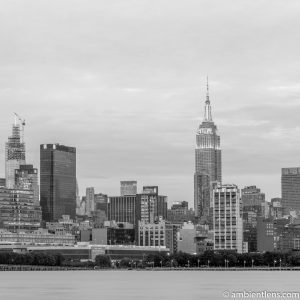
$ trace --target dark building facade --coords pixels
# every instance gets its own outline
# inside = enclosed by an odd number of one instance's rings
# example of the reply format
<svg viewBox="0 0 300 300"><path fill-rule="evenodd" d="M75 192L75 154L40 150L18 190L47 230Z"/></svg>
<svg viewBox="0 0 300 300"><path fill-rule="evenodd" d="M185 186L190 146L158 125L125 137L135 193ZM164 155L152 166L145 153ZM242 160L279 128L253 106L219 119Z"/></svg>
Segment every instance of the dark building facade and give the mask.
<svg viewBox="0 0 300 300"><path fill-rule="evenodd" d="M188 209L188 203L187 201L183 201L181 202L175 202L171 207L171 209L168 209L167 220L172 223L177 224L182 224L185 222L186 222L190 221L194 223L195 219L195 215L193 209Z"/></svg>
<svg viewBox="0 0 300 300"><path fill-rule="evenodd" d="M212 185L215 181L221 183L222 179L220 137L218 134L217 127L214 123L212 118L210 100L208 90L208 84L207 87L207 94L205 104L205 109L204 120L200 125L197 132L196 137L195 162L194 187L194 206L195 214L199 219L208 217L210 205L210 197L212 189Z"/></svg>
<svg viewBox="0 0 300 300"><path fill-rule="evenodd" d="M195 208L195 214L198 218L199 220L204 221L209 221L211 194L211 190L210 179L209 175L208 175L196 173L194 175L194 191L195 205L194 210Z"/></svg>
<svg viewBox="0 0 300 300"><path fill-rule="evenodd" d="M266 219L262 218L258 218L257 238L258 244L258 252L272 251L281 252L300 251L300 228L299 219L287 218L279 218L275 219L271 218Z"/></svg>
<svg viewBox="0 0 300 300"><path fill-rule="evenodd" d="M108 205L108 196L105 194L99 193L94 195L95 209L96 210L103 210L107 215Z"/></svg>
<svg viewBox="0 0 300 300"><path fill-rule="evenodd" d="M300 210L300 168L283 168L282 171L281 181L282 195L282 206L285 214L288 214L290 210Z"/></svg>
<svg viewBox="0 0 300 300"><path fill-rule="evenodd" d="M265 217L265 207L266 209L265 200L265 194L261 192L261 190L255 186L246 186L242 191L242 197L241 195L243 213L242 211L243 219L243 232L244 242L248 242L248 252L257 252L257 217Z"/></svg>
<svg viewBox="0 0 300 300"><path fill-rule="evenodd" d="M136 223L136 196L134 195L129 195L125 196L121 196L109 197L109 202L107 206L108 210L108 220L113 220L117 222L127 222L135 225Z"/></svg>
<svg viewBox="0 0 300 300"><path fill-rule="evenodd" d="M259 216L263 216L265 214L263 205L265 201L265 194L261 192L261 190L255 186L249 186L242 189L242 200L243 210L246 211L252 211L256 212Z"/></svg>
<svg viewBox="0 0 300 300"><path fill-rule="evenodd" d="M94 244L111 245L134 245L135 243L135 229L131 228L123 228L105 227L107 228L92 229L92 240Z"/></svg>
<svg viewBox="0 0 300 300"><path fill-rule="evenodd" d="M275 237L274 230L274 224L273 219L269 218L270 219L266 219L262 217L258 217L257 222L257 251L260 252L265 252L270 251L270 252L274 251L274 235Z"/></svg>
<svg viewBox="0 0 300 300"><path fill-rule="evenodd" d="M0 187L5 187L6 185L6 179L4 178L0 178Z"/></svg>
<svg viewBox="0 0 300 300"><path fill-rule="evenodd" d="M62 217L62 215L68 215L74 220L76 216L76 148L55 144L42 144L40 148L40 201L42 208L43 216L43 220L49 222L56 221Z"/></svg>

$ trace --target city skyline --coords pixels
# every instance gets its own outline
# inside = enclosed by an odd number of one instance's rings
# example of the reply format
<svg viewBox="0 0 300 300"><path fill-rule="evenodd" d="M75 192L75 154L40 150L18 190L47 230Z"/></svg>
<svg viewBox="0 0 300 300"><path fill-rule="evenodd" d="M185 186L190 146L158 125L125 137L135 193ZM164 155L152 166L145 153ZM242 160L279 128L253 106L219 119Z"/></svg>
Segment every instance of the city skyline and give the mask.
<svg viewBox="0 0 300 300"><path fill-rule="evenodd" d="M39 169L39 145L45 143L58 143L75 146L78 151L78 179L80 195L84 195L86 186L95 186L95 191L111 195L119 195L119 182L123 180L137 180L139 192L143 185L158 185L162 194L169 196L169 202L188 200L191 207L193 202L194 138L198 124L202 121L205 96L205 74L210 76L210 92L215 121L222 137L223 183L236 183L240 188L256 184L266 195L266 199L281 196L281 167L299 167L299 133L298 116L300 87L298 82L297 57L300 49L297 40L299 4L274 1L272 7L260 2L230 5L188 1L183 5L175 0L171 9L163 1L159 6L143 0L143 5L118 2L111 4L101 3L97 9L91 5L77 3L70 9L67 1L62 1L61 11L55 3L43 5L34 0L34 10L29 10L25 4L15 5L4 1L2 8L4 13L0 33L4 38L0 53L1 68L0 73L0 98L6 104L2 108L0 134L1 147L0 176L4 177L4 158L5 142L10 132L14 110L26 119L25 136L27 160ZM147 18L141 18L146 8ZM238 39L238 48L232 47Z"/></svg>

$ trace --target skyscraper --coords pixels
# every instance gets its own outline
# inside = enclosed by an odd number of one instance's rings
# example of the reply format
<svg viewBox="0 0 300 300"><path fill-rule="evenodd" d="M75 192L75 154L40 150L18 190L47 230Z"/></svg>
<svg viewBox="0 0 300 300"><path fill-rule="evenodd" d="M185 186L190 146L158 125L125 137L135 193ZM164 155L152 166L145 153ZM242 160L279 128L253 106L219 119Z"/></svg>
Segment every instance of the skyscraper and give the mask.
<svg viewBox="0 0 300 300"><path fill-rule="evenodd" d="M25 165L25 144L23 138L23 136L25 121L21 121L18 123L17 119L17 115L15 115L15 121L12 127L12 135L8 137L8 142L6 142L5 151L5 165L6 187L9 188L14 188L15 182L15 169L19 169L20 165Z"/></svg>
<svg viewBox="0 0 300 300"><path fill-rule="evenodd" d="M88 216L91 216L91 213L95 210L94 195L95 195L94 191L94 187L87 187L86 190L86 212Z"/></svg>
<svg viewBox="0 0 300 300"><path fill-rule="evenodd" d="M199 218L207 217L209 211L210 203L211 188L213 183L221 183L222 179L221 161L220 137L218 134L217 127L214 123L212 118L210 101L209 96L208 81L207 83L207 92L205 106L204 120L200 125L197 132L196 137L195 162L194 187L194 203L195 215Z"/></svg>
<svg viewBox="0 0 300 300"><path fill-rule="evenodd" d="M71 219L75 219L76 213L76 148L55 144L44 144L40 146L40 203L42 207L43 220L49 222L56 221L62 217L62 215L69 215Z"/></svg>
<svg viewBox="0 0 300 300"><path fill-rule="evenodd" d="M282 171L281 181L282 193L282 206L285 214L288 214L290 210L300 210L300 168L294 167L296 168L283 168Z"/></svg>

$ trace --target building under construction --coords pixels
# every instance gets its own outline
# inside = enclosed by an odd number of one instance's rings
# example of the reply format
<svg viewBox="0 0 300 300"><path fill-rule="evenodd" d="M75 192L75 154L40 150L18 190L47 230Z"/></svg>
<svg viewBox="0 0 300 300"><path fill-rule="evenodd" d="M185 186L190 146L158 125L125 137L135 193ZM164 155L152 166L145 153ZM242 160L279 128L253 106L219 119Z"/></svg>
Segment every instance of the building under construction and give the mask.
<svg viewBox="0 0 300 300"><path fill-rule="evenodd" d="M15 170L20 168L20 165L26 165L25 158L25 153L24 132L25 120L23 120L15 113L15 121L12 127L12 135L8 137L8 142L6 142L5 151L5 165L6 187L9 188L14 188L15 184Z"/></svg>
<svg viewBox="0 0 300 300"><path fill-rule="evenodd" d="M0 188L0 228L5 228L11 231L24 230L35 230L40 227L42 214L39 202L39 196L38 177L37 170L31 165L26 165L25 154L24 132L25 120L22 120L15 112L15 120L12 129L12 135L8 137L8 141L5 146L5 172L6 178L2 182Z"/></svg>

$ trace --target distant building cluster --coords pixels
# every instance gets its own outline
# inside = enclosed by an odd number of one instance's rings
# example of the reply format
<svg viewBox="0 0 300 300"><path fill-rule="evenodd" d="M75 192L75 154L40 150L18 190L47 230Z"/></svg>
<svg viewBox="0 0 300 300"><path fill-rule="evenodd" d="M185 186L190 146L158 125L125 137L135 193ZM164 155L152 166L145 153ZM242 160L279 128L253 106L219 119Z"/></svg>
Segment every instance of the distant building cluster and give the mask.
<svg viewBox="0 0 300 300"><path fill-rule="evenodd" d="M197 255L209 251L221 252L228 251L241 253L275 251L281 252L300 251L300 168L283 168L281 178L282 196L268 200L263 192L253 184L240 189L236 184L223 184L221 142L217 127L213 121L208 86L203 120L198 129L196 135L194 189L194 206L189 208L189 199L183 199L168 205L168 196L159 194L159 186L144 186L140 190L136 180L121 181L118 195L108 195L102 191L98 193L93 186L86 187L84 195L80 197L76 174L76 148L58 144L40 144L40 164L39 168L27 163L24 136L25 121L16 114L11 135L5 145L5 178L0 178L0 248L25 249L29 251L50 251L73 254L75 259L93 259L98 254L106 254L116 258L135 256L141 257L148 253L164 253L171 254L182 252Z"/></svg>

